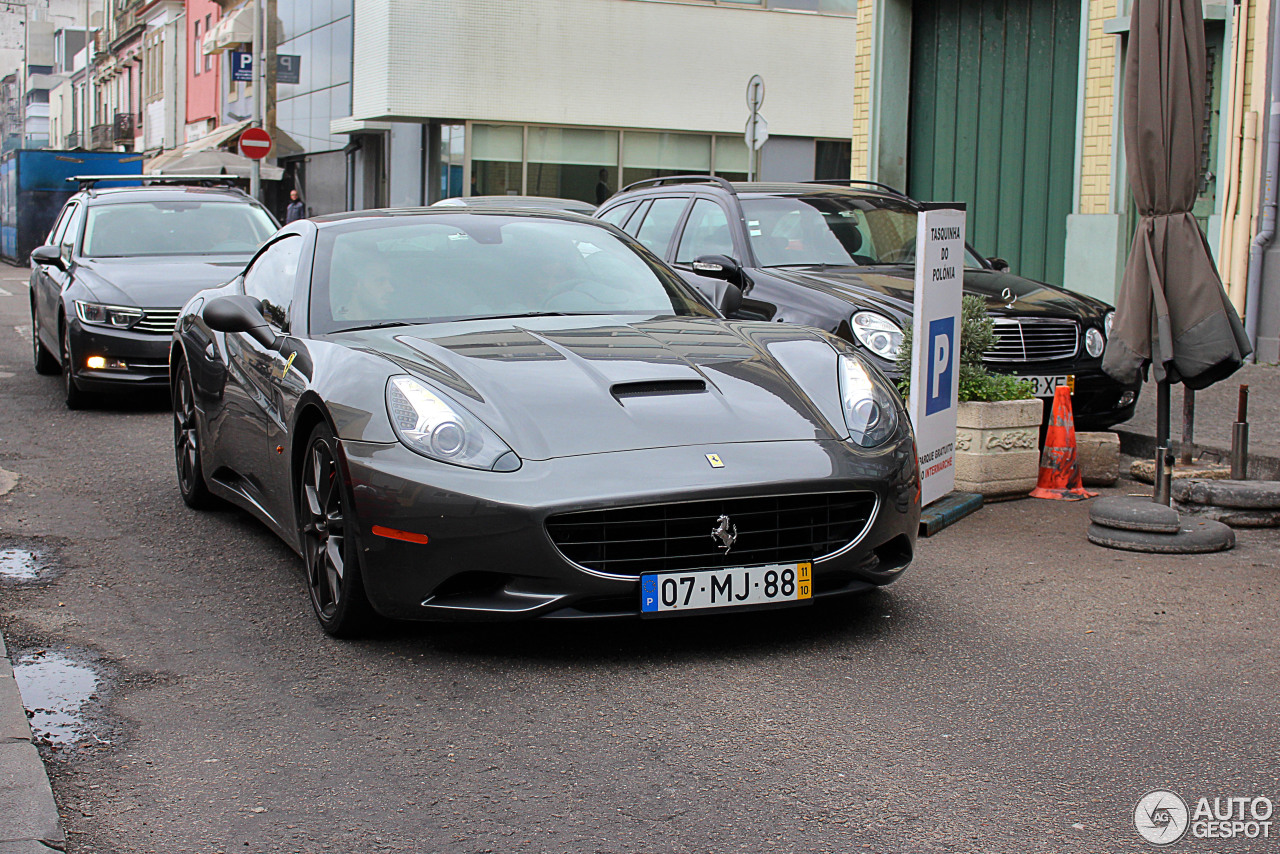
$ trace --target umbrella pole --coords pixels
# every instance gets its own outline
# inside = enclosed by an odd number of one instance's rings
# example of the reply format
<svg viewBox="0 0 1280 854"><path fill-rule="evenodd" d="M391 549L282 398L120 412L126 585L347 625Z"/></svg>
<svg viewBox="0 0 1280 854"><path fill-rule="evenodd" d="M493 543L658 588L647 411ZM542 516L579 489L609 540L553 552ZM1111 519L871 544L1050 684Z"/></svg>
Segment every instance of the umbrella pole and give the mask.
<svg viewBox="0 0 1280 854"><path fill-rule="evenodd" d="M1169 506L1171 503L1171 487L1173 462L1170 447L1170 428L1171 416L1170 383L1166 380L1157 382L1156 427L1156 448L1154 489L1153 502Z"/></svg>

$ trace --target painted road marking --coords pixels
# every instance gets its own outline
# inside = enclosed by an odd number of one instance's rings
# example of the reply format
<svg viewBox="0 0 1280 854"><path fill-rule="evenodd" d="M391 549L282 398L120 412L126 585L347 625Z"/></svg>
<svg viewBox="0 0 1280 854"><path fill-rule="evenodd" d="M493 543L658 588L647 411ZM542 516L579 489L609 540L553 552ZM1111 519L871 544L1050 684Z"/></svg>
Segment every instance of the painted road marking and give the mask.
<svg viewBox="0 0 1280 854"><path fill-rule="evenodd" d="M2 288L0 288L0 296L9 297L13 296L13 294L9 292Z"/></svg>

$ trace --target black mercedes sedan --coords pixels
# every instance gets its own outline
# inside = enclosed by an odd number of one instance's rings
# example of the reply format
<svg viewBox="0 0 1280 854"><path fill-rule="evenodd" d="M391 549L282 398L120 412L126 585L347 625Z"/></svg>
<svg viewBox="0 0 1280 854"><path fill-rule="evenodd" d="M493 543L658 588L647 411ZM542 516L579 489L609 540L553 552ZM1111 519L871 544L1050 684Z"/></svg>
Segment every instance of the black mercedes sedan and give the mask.
<svg viewBox="0 0 1280 854"><path fill-rule="evenodd" d="M68 199L45 244L32 251L30 286L34 369L43 374L62 374L66 405L74 409L90 404L95 393L167 388L169 342L180 307L198 290L232 280L279 225L269 212L245 193L229 187L143 185L139 187L89 187Z"/></svg>
<svg viewBox="0 0 1280 854"><path fill-rule="evenodd" d="M896 372L894 361L914 310L914 269L917 202L883 185L732 183L722 178L690 175L651 179L627 186L601 206L595 216L625 230L673 266L687 282L707 294L719 294L726 279L744 292L736 317L800 323L825 329L852 343L891 378ZM970 249L965 260L964 291L984 298L995 324L996 344L985 356L988 369L1027 378L1048 407L1058 385L1072 387L1075 422L1081 429L1102 429L1131 418L1139 389L1118 384L1101 370L1101 358L1111 323L1112 307L1098 300L1011 274L999 259L984 259Z"/></svg>
<svg viewBox="0 0 1280 854"><path fill-rule="evenodd" d="M194 508L222 498L254 514L302 556L313 608L324 630L338 637L358 633L372 617L449 620L658 616L795 606L892 582L912 559L920 511L914 438L898 397L881 373L845 341L815 329L729 320L623 231L569 213L436 208L341 214L288 224L233 282L197 294L182 310L170 352L176 466L181 496Z"/></svg>

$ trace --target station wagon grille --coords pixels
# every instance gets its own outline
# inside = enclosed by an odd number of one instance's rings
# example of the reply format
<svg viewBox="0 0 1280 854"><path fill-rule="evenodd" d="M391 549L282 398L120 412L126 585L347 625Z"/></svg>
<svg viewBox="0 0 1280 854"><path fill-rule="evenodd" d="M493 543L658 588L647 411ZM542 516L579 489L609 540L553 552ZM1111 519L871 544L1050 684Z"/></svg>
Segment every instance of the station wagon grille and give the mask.
<svg viewBox="0 0 1280 854"><path fill-rule="evenodd" d="M131 328L135 331L168 335L172 333L180 313L180 309L144 309L144 316Z"/></svg>
<svg viewBox="0 0 1280 854"><path fill-rule="evenodd" d="M1076 321L1060 319L1018 318L994 318L995 344L983 355L986 362L1033 362L1075 358L1079 347L1079 329Z"/></svg>
<svg viewBox="0 0 1280 854"><path fill-rule="evenodd" d="M858 538L871 520L876 504L875 494L861 491L706 500L567 513L550 516L546 524L547 532L562 554L574 563L601 572L626 576L699 568L729 567L809 560L834 553ZM727 555L712 533L723 514L737 531L737 538Z"/></svg>

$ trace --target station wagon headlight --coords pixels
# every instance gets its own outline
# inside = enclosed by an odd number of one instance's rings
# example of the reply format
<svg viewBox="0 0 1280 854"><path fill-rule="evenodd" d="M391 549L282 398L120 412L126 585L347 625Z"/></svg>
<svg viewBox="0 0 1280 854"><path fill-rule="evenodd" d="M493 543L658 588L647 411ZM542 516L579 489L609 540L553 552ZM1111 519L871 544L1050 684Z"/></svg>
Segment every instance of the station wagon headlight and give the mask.
<svg viewBox="0 0 1280 854"><path fill-rule="evenodd" d="M143 310L136 308L99 304L76 300L75 305L76 314L80 321L85 324L125 329L130 328L142 318Z"/></svg>
<svg viewBox="0 0 1280 854"><path fill-rule="evenodd" d="M895 433L898 423L898 407L896 394L881 377L870 369L857 358L844 355L840 356L840 389L846 423L852 441L863 447L870 448L883 443Z"/></svg>
<svg viewBox="0 0 1280 854"><path fill-rule="evenodd" d="M1090 357L1095 358L1099 357L1103 352L1105 344L1105 340L1102 332L1093 327L1089 327L1085 334L1085 347L1086 351Z"/></svg>
<svg viewBox="0 0 1280 854"><path fill-rule="evenodd" d="M879 313L868 311L859 311L852 316L851 325L854 336L862 345L883 359L895 360L904 340L902 329L889 318Z"/></svg>
<svg viewBox="0 0 1280 854"><path fill-rule="evenodd" d="M412 377L396 376L389 380L386 389L386 400L389 418L396 435L408 447L418 453L439 461L472 468L502 471L514 471L520 467L520 460L495 432L460 406L447 400Z"/></svg>

